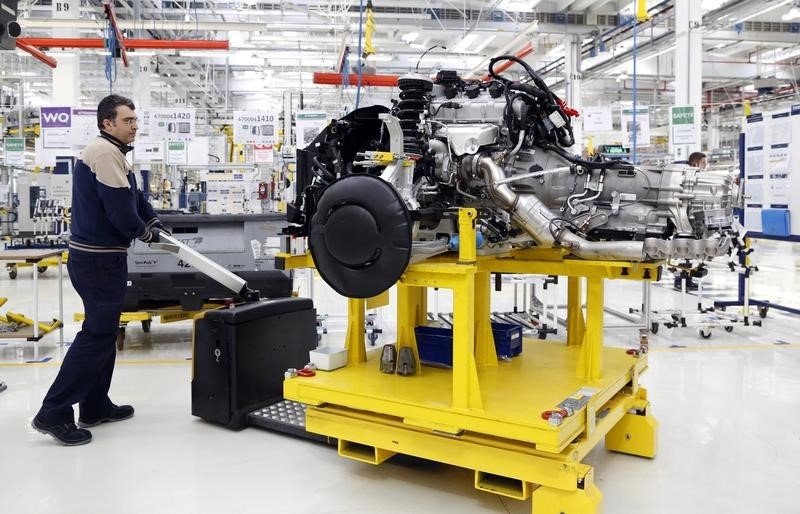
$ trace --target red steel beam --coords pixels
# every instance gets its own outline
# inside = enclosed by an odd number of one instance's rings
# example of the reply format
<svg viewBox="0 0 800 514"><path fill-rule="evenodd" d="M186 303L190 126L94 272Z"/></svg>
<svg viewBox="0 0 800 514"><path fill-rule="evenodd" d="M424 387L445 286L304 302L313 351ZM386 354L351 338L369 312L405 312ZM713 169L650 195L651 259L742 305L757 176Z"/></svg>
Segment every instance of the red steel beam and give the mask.
<svg viewBox="0 0 800 514"><path fill-rule="evenodd" d="M27 52L40 61L45 64L53 68L57 68L57 63L56 59L48 56L33 46L27 44L18 38L16 41L16 46L22 50Z"/></svg>
<svg viewBox="0 0 800 514"><path fill-rule="evenodd" d="M166 40L144 39L128 39L124 41L127 49L164 49L187 50L229 50L229 40ZM38 48L105 48L105 40L98 38L18 38L17 41L21 41L25 44Z"/></svg>
<svg viewBox="0 0 800 514"><path fill-rule="evenodd" d="M361 78L361 85L366 86L392 87L397 86L399 76L391 75L378 75L364 74ZM313 83L317 84L334 85L342 85L342 75L338 73L315 72L313 75ZM350 73L348 77L350 86L358 84L358 76Z"/></svg>
<svg viewBox="0 0 800 514"><path fill-rule="evenodd" d="M362 75L361 84L367 86L393 87L397 86L399 77L394 75ZM313 83L317 84L332 85L342 85L342 75L338 73L315 72L313 76ZM533 53L534 49L531 43L528 43L513 55L521 59ZM499 73L507 69L516 63L513 61L505 61L494 68L495 73ZM348 78L350 86L358 83L358 77L354 74L350 74ZM484 81L490 80L490 76L487 74L481 79Z"/></svg>
<svg viewBox="0 0 800 514"><path fill-rule="evenodd" d="M106 15L110 22L116 36L124 66L129 68L129 60L128 58L124 39L118 25L117 20L110 2L104 2L103 4Z"/></svg>
<svg viewBox="0 0 800 514"><path fill-rule="evenodd" d="M513 55L521 59L533 53L533 48L532 43L529 42L517 52ZM494 67L495 74L498 74L512 66L518 63L508 60L507 60L499 65ZM487 73L482 77L482 81L487 81L492 77Z"/></svg>

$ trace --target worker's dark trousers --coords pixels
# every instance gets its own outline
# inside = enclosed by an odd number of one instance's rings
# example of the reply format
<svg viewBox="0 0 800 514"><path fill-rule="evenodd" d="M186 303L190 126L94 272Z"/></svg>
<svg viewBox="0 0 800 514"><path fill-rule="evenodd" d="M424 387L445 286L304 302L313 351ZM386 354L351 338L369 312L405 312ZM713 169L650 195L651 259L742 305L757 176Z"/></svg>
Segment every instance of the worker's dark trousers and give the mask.
<svg viewBox="0 0 800 514"><path fill-rule="evenodd" d="M71 282L83 301L85 317L82 327L68 351L56 378L44 399L38 415L41 422L49 425L74 422L73 404L79 403L81 419L97 419L105 417L110 413L113 405L108 395L116 357L116 341L127 282L127 259L125 254L89 254L71 250L67 266Z"/></svg>

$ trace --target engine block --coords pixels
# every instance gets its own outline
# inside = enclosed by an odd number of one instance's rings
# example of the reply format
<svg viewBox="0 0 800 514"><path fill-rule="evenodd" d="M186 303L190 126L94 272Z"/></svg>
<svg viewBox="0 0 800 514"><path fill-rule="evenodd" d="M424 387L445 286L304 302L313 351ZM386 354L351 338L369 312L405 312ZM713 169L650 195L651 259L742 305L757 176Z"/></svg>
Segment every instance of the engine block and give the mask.
<svg viewBox="0 0 800 514"><path fill-rule="evenodd" d="M565 248L578 259L641 261L669 258L711 259L729 251L734 223L733 208L737 206L737 188L728 172L703 171L683 165L639 166L625 161L581 158L569 152L574 143L571 120L577 114L555 95L526 63L518 61L528 72L530 81L512 81L494 73L493 67L499 61L517 59L510 55L491 59L489 82L465 81L452 72L440 72L435 81L420 75L406 75L399 80L400 98L392 109L377 106L358 110L330 124L298 158L304 186L288 210L293 234L308 236L312 255L323 278L337 291L349 297L370 297L392 286L409 264L454 249L457 233L456 212L459 207L476 207L479 244L487 251L537 246Z"/></svg>

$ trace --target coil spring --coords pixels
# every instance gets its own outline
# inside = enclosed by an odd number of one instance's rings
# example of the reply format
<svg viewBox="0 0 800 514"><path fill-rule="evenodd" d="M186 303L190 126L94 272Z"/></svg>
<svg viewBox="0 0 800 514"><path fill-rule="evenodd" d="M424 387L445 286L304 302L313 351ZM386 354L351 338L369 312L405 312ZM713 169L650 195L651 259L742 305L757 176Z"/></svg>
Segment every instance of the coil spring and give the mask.
<svg viewBox="0 0 800 514"><path fill-rule="evenodd" d="M433 84L429 79L421 76L403 76L398 81L399 93L400 100L393 110L393 114L399 119L404 138L404 152L408 155L415 155L419 156L423 154L423 143L419 129L420 118L427 111L429 103L428 93L432 92Z"/></svg>

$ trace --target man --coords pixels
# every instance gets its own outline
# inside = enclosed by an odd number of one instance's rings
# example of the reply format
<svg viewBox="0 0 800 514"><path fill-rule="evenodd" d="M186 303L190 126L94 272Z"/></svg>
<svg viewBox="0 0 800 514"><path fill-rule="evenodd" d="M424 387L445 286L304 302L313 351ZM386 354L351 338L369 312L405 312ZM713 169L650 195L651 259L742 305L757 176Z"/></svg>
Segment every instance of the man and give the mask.
<svg viewBox="0 0 800 514"><path fill-rule="evenodd" d="M689 155L688 165L692 167L698 168L701 170L705 170L708 166L708 162L707 155L701 152L694 152Z"/></svg>
<svg viewBox="0 0 800 514"><path fill-rule="evenodd" d="M129 405L116 406L108 396L116 355L116 340L127 281L127 250L132 240L137 238L145 242L157 242L160 225L154 211L137 188L134 175L125 158L136 135L138 123L132 100L116 95L109 95L98 104L97 115L99 136L87 145L73 170L72 216L68 268L71 282L84 303L85 321L65 357L59 372L31 424L35 430L50 435L64 445L82 445L91 441L92 435L86 428L106 422L120 421L133 417L134 409ZM80 406L79 428L75 425L73 407L76 402Z"/></svg>

